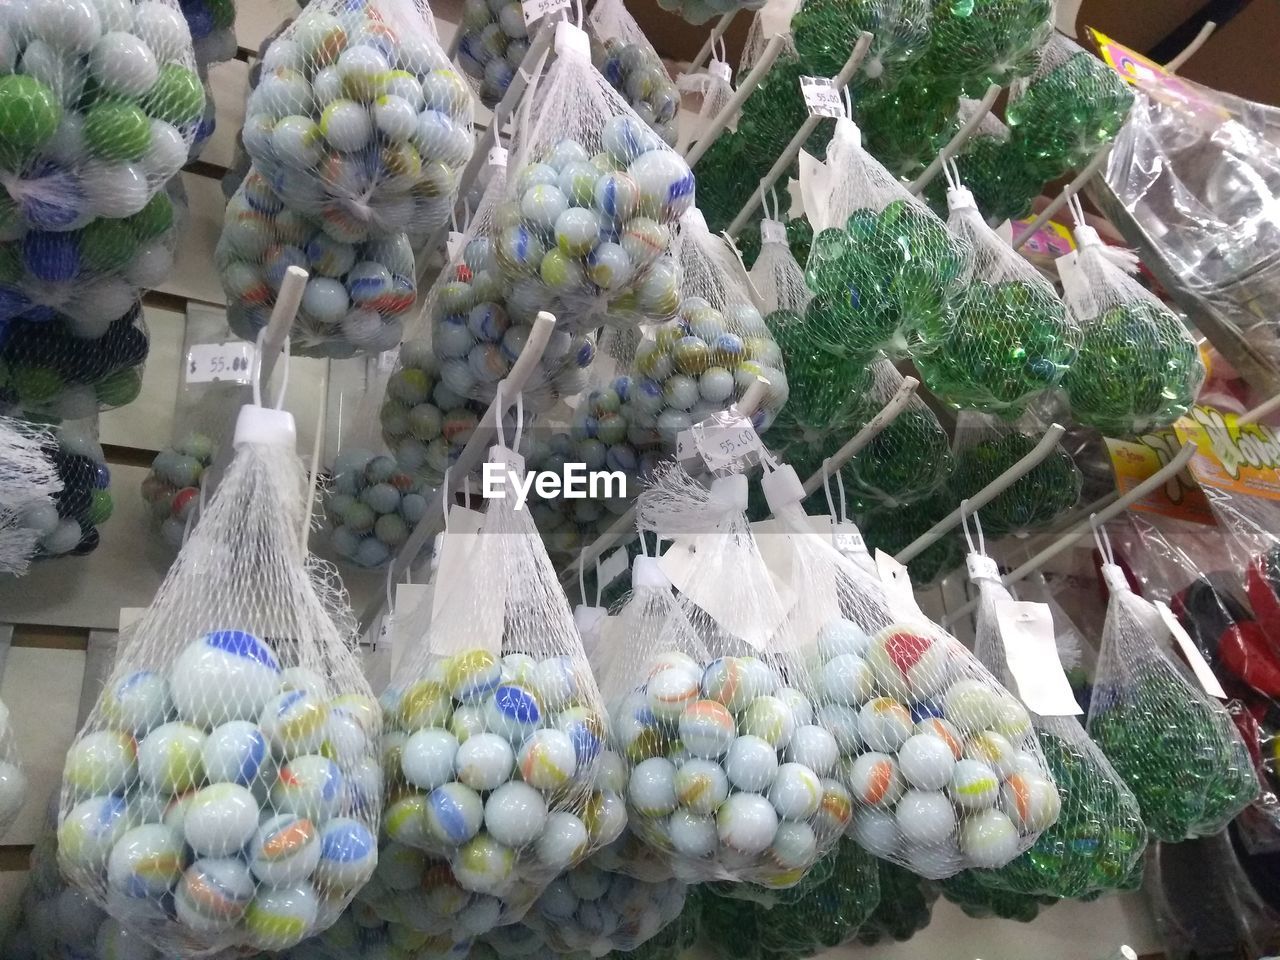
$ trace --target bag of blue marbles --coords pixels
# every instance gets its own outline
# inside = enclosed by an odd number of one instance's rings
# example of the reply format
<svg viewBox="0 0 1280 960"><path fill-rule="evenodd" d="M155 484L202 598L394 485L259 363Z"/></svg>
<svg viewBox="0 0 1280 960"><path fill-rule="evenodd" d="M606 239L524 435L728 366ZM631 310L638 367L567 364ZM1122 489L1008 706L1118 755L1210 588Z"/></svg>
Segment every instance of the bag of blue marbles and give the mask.
<svg viewBox="0 0 1280 960"><path fill-rule="evenodd" d="M354 653L354 625L331 568L307 557L306 540L307 473L297 455L294 419L285 411L246 404L236 424L234 457L150 606L122 638L116 663L65 761L59 806L58 858L65 877L117 920L166 955L204 955L228 948L287 949L332 924L375 870L383 779L377 740L382 715Z"/></svg>
<svg viewBox="0 0 1280 960"><path fill-rule="evenodd" d="M587 26L592 42L592 59L595 66L620 94L626 97L632 108L668 145L674 146L677 138L677 118L680 106L680 93L659 56L621 0L602 0L595 4L587 18Z"/></svg>
<svg viewBox="0 0 1280 960"><path fill-rule="evenodd" d="M462 170L472 155L473 93L440 48L430 10L423 0L326 0L309 5L265 52L261 79L248 100L242 137L247 152L289 209L323 218L329 237L352 244L404 232L423 237L448 220Z"/></svg>

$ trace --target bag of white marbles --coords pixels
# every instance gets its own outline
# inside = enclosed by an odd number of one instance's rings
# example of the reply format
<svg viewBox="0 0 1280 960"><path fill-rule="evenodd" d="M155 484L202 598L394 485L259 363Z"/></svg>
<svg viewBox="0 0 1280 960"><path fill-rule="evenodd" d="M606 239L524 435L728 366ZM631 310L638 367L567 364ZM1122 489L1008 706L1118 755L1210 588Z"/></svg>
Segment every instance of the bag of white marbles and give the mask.
<svg viewBox="0 0 1280 960"><path fill-rule="evenodd" d="M265 52L261 79L248 101L242 138L247 152L289 209L324 219L330 237L351 244L401 233L425 235L447 221L457 192L460 172L472 155L473 94L439 47L430 10L423 0L370 0L356 4L325 0L309 5Z"/></svg>
<svg viewBox="0 0 1280 960"><path fill-rule="evenodd" d="M306 473L297 455L293 417L281 410L246 404L237 423L234 458L147 611L123 638L116 665L66 758L59 809L59 863L65 875L126 927L168 954L198 955L232 947L283 950L331 925L375 868L382 797L382 779L377 740L382 715L355 657L351 616L341 611L332 571L305 553Z"/></svg>
<svg viewBox="0 0 1280 960"><path fill-rule="evenodd" d="M538 313L546 307L539 279L510 277L504 270L497 248L504 225L518 222L520 214L506 201L507 171L504 151L491 156L489 183L454 255L432 288L422 311L429 321L431 341L440 366L440 380L449 391L466 399L481 401L481 412L493 396L498 382L507 375L524 350ZM526 382L523 395L528 409L536 414L551 409L562 397L577 394L587 383L587 370L595 356L595 341L591 331L576 327L572 316L557 316L557 324L535 368Z"/></svg>
<svg viewBox="0 0 1280 960"><path fill-rule="evenodd" d="M0 182L7 194L4 236L80 229L96 218L115 219L135 216L186 162L206 100L195 69L190 32L176 2L165 0L95 2L85 0L25 0L0 6L3 38L0 48L0 160Z"/></svg>
<svg viewBox="0 0 1280 960"><path fill-rule="evenodd" d="M707 490L675 465L660 470L638 501L639 527L677 540L661 560L640 558L633 578L634 594L611 635L617 644L610 699L614 749L629 762L628 801L633 831L669 857L675 874L684 880L736 879L774 887L792 887L843 831L849 803L848 790L831 778L839 752L833 736L815 723L810 698L792 684L803 674L786 626L788 602L777 593L745 517L747 480L740 474L715 479ZM669 582L676 583L678 601L671 598Z"/></svg>
<svg viewBox="0 0 1280 960"><path fill-rule="evenodd" d="M62 481L47 448L53 438L40 428L21 421L0 417L0 574L22 575L38 549L41 534L34 519L41 516L53 519L50 525L56 525L58 515L53 496L62 490Z"/></svg>
<svg viewBox="0 0 1280 960"><path fill-rule="evenodd" d="M400 343L404 319L416 302L416 263L408 235L399 231L354 237L331 228L332 220L296 211L276 194L256 164L227 205L222 229L214 259L228 300L228 321L233 331L244 339L255 340L268 321L285 274L290 266L303 267L309 275L290 335L294 351L301 355L338 358L385 352Z"/></svg>
<svg viewBox="0 0 1280 960"><path fill-rule="evenodd" d="M669 317L675 307L676 267L667 254L673 224L694 205L694 177L687 164L651 130L592 64L588 36L568 22L556 23L555 60L526 95L516 133L507 193L509 204L501 214L495 252L498 264L510 281L531 280L540 297L539 309L547 309L576 330L597 327L609 313L618 320Z"/></svg>
<svg viewBox="0 0 1280 960"><path fill-rule="evenodd" d="M749 281L734 251L723 238L710 234L701 212L693 208L682 217L674 249L681 275L674 319L646 328L631 371L631 386L621 408L633 442L640 448L654 446L673 453L678 433L739 401L756 379L766 380L769 389L750 419L758 433L766 431L786 401L788 392L782 354L751 297Z"/></svg>
<svg viewBox="0 0 1280 960"><path fill-rule="evenodd" d="M388 771L386 831L389 841L424 851L448 866L459 893L450 893L471 910L468 926L516 923L550 881L591 852L616 838L627 824L623 797L596 787L596 766L605 735L605 712L563 592L528 510L517 508L515 485L524 474L520 456L505 446L501 430L491 458L503 480L503 497L490 497L481 529L462 563L452 571L457 581L436 618L423 628L432 604L424 603L411 613L404 632L422 639L406 652L382 701L388 714L384 750Z"/></svg>
<svg viewBox="0 0 1280 960"><path fill-rule="evenodd" d="M0 835L4 834L22 809L27 793L27 779L24 773L8 708L4 703L0 700Z"/></svg>
<svg viewBox="0 0 1280 960"><path fill-rule="evenodd" d="M595 66L617 91L625 97L635 111L665 143L674 147L677 136L677 117L680 106L680 93L659 56L622 0L602 0L595 4L587 18L587 27L592 43L592 59Z"/></svg>
<svg viewBox="0 0 1280 960"><path fill-rule="evenodd" d="M530 49L529 32L520 0L467 0L463 4L455 57L484 106L494 108L502 98Z"/></svg>

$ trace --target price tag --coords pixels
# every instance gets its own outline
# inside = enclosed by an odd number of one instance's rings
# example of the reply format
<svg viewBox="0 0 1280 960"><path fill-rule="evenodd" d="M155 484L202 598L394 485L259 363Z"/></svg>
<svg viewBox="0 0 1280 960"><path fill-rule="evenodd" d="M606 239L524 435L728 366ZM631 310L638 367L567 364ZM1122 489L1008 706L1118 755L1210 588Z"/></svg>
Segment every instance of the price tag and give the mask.
<svg viewBox="0 0 1280 960"><path fill-rule="evenodd" d="M438 554L433 581L432 620L440 615L442 608L454 591L466 591L468 587L466 576L467 560L477 540L485 514L453 503L449 510L448 531L440 534L437 540Z"/></svg>
<svg viewBox="0 0 1280 960"><path fill-rule="evenodd" d="M254 363L255 347L251 344L241 341L225 342L193 345L187 354L185 372L185 383L232 382L247 384L251 382Z"/></svg>
<svg viewBox="0 0 1280 960"><path fill-rule="evenodd" d="M726 84L731 84L732 80L732 68L727 62L715 59L712 59L708 65L708 72L713 76L719 79Z"/></svg>
<svg viewBox="0 0 1280 960"><path fill-rule="evenodd" d="M526 25L531 25L549 14L565 9L570 6L569 0L525 0L521 4L522 11Z"/></svg>
<svg viewBox="0 0 1280 960"><path fill-rule="evenodd" d="M875 553L875 562L884 591L886 604L892 617L899 621L915 621L928 620L920 609L914 597L914 593L907 567L895 560L891 555L877 549Z"/></svg>
<svg viewBox="0 0 1280 960"><path fill-rule="evenodd" d="M998 566L994 560L984 554L975 552L967 554L966 565L970 581L985 579L999 581L1000 577Z"/></svg>
<svg viewBox="0 0 1280 960"><path fill-rule="evenodd" d="M514 450L505 446L495 445L490 448L489 462L504 464L510 472L522 476L525 471L525 462L524 457Z"/></svg>
<svg viewBox="0 0 1280 960"><path fill-rule="evenodd" d="M841 521L833 524L832 531L833 544L838 552L850 558L869 555L863 536L856 524L850 521Z"/></svg>
<svg viewBox="0 0 1280 960"><path fill-rule="evenodd" d="M462 251L462 243L465 238L465 234L461 232L450 230L446 239L446 256L449 263L453 263L457 262Z"/></svg>
<svg viewBox="0 0 1280 960"><path fill-rule="evenodd" d="M996 620L1008 667L1020 699L1033 712L1042 716L1076 716L1084 714L1072 691L1058 654L1051 609L1047 604L1017 601L1008 596L995 600Z"/></svg>
<svg viewBox="0 0 1280 960"><path fill-rule="evenodd" d="M610 585L629 568L629 558L625 548L619 548L600 563L597 575L598 589L602 591Z"/></svg>
<svg viewBox="0 0 1280 960"><path fill-rule="evenodd" d="M840 90L836 87L834 79L825 77L801 76L799 81L803 98L810 115L835 118L845 117L845 109Z"/></svg>
<svg viewBox="0 0 1280 960"><path fill-rule="evenodd" d="M410 631L416 630L424 632L428 625L419 611L423 603L427 601L431 587L423 584L397 583L394 609L384 619L378 642L390 644L390 672L394 677L403 658L424 637L411 635Z"/></svg>
<svg viewBox="0 0 1280 960"><path fill-rule="evenodd" d="M708 469L713 472L721 471L740 472L747 466L758 461L762 446L760 439L750 420L739 413L734 406L727 411L716 414L692 426L690 432L697 449Z"/></svg>
<svg viewBox="0 0 1280 960"><path fill-rule="evenodd" d="M1214 697L1223 700L1229 698L1199 649L1167 604L1162 601L1156 601L1155 605L1161 617L1205 692Z"/></svg>

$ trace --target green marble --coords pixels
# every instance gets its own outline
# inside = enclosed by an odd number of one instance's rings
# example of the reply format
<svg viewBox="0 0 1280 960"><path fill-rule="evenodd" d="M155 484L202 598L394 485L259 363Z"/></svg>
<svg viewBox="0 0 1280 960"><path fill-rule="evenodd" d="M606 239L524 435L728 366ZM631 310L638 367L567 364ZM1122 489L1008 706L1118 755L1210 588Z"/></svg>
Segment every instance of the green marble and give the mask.
<svg viewBox="0 0 1280 960"><path fill-rule="evenodd" d="M874 945L887 938L900 942L908 940L930 923L933 905L939 895L936 886L905 869L882 859L877 862L881 895L879 904L860 928L857 939L863 945Z"/></svg>
<svg viewBox="0 0 1280 960"><path fill-rule="evenodd" d="M1058 898L1025 894L991 888L979 881L976 871L963 871L938 883L944 898L960 907L965 914L976 919L997 918L1027 923L1036 919L1042 908L1058 902Z"/></svg>
<svg viewBox="0 0 1280 960"><path fill-rule="evenodd" d="M1035 66L1034 52L1052 33L1053 0L937 0L932 8L931 45L921 65L935 76L959 78L980 85L995 83L1007 84L1013 78L1029 74Z"/></svg>
<svg viewBox="0 0 1280 960"><path fill-rule="evenodd" d="M1081 473L1068 453L1059 444L1043 461L980 509L979 513L984 531L990 537L1027 532L1046 526L1078 504L1082 483ZM974 496L1034 449L1039 440L1011 430L1000 435L988 437L955 452L953 469L948 480L949 493L955 503Z"/></svg>

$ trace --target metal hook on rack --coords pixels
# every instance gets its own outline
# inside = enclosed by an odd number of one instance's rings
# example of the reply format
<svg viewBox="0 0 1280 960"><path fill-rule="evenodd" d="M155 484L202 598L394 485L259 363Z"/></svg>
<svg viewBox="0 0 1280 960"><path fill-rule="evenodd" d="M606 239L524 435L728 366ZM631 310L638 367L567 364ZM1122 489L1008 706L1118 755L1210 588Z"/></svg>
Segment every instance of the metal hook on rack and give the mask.
<svg viewBox="0 0 1280 960"><path fill-rule="evenodd" d="M750 95L757 88L781 53L786 38L779 36L770 39L759 60L754 64L746 77L734 92L729 100L712 121L709 128L686 152L685 159L690 167L694 167L701 158L724 131Z"/></svg>
<svg viewBox="0 0 1280 960"><path fill-rule="evenodd" d="M978 510L985 506L1040 464L1050 455L1065 431L1062 425L1054 423L1048 429L1034 448L985 487L966 501L969 513ZM965 512L965 503L958 507L931 528L896 554L895 559L906 565L939 540L949 531L962 522Z"/></svg>
<svg viewBox="0 0 1280 960"><path fill-rule="evenodd" d="M805 143L824 117L810 116L802 124L760 183L762 188L768 190L789 169ZM869 50L873 37L870 32L862 32L847 61L833 81L836 87L842 89L848 85ZM758 194L754 193L730 224L726 231L730 237L736 237L758 206Z"/></svg>
<svg viewBox="0 0 1280 960"><path fill-rule="evenodd" d="M944 164L957 155L964 146L977 132L983 120L990 112L1002 88L997 84L992 84L987 89L973 113L946 145L941 150L925 170L909 185L908 190L913 196L919 196L943 168Z"/></svg>

